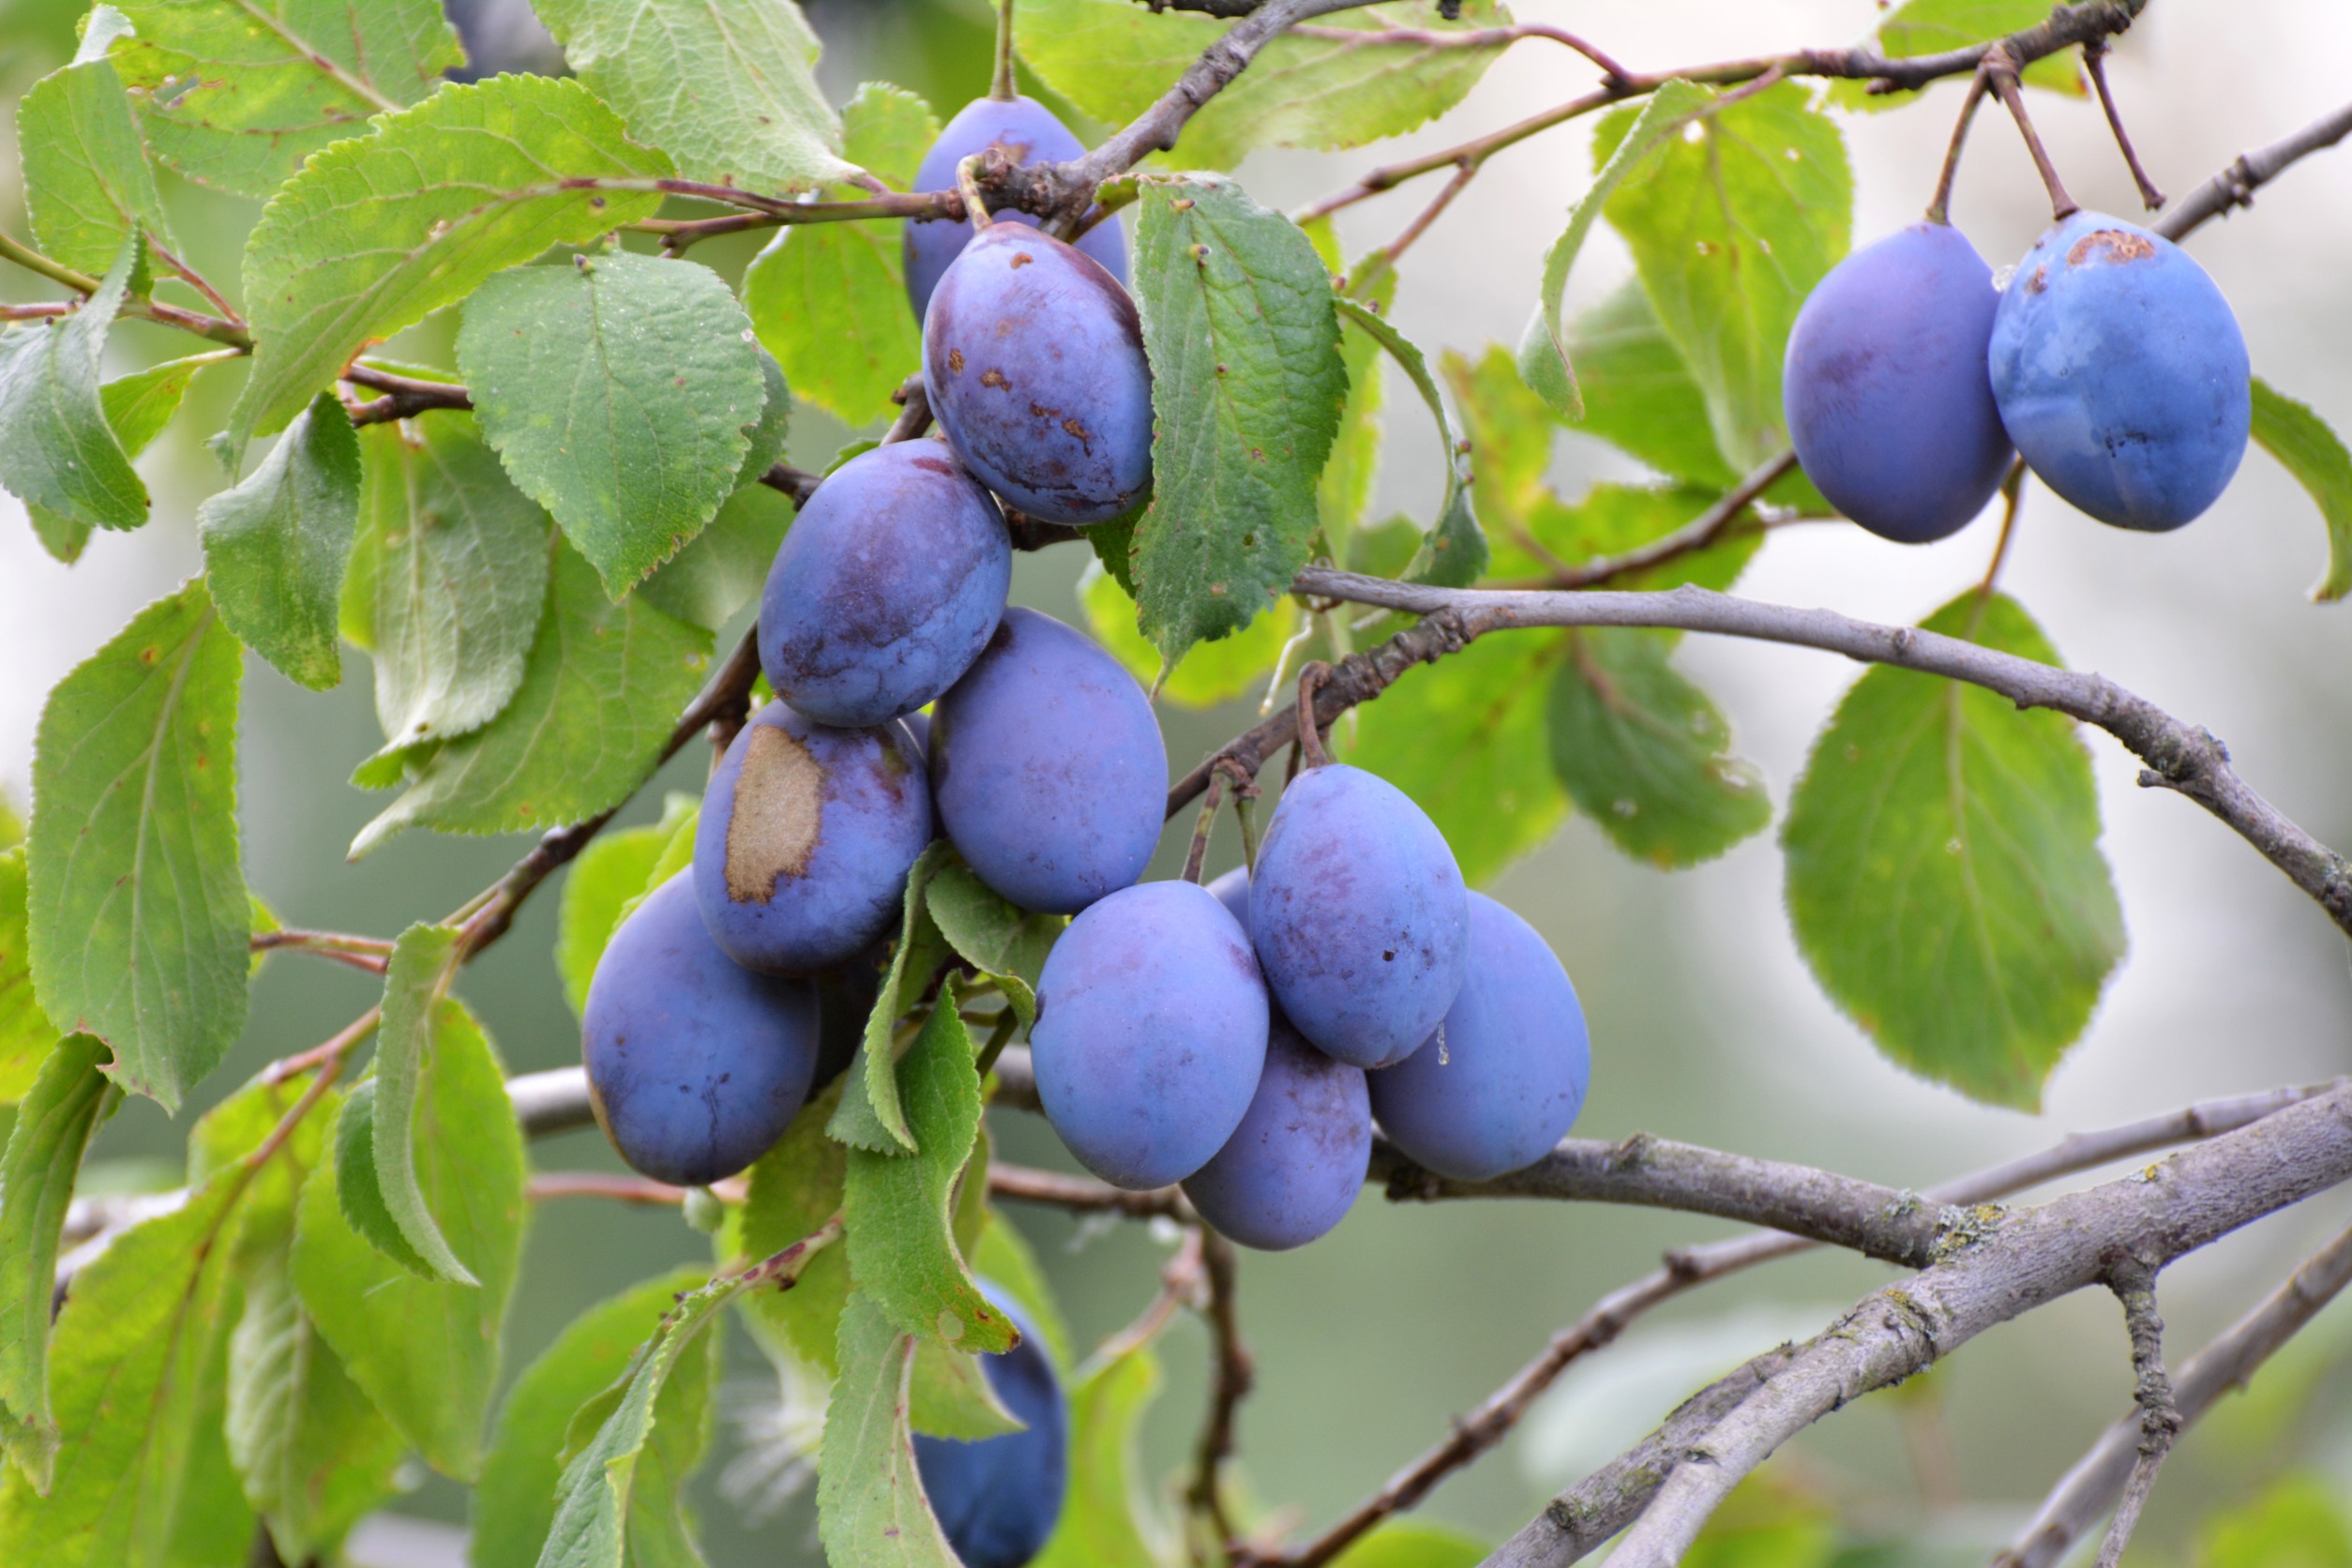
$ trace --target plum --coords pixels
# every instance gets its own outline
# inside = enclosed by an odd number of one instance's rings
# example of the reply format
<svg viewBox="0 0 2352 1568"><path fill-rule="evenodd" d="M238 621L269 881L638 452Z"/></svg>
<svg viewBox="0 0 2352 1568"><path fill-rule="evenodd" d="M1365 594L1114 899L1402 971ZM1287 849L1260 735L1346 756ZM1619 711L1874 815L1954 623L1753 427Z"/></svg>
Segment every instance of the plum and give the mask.
<svg viewBox="0 0 2352 1568"><path fill-rule="evenodd" d="M1168 780L1167 752L1148 701L1135 680L1113 657L1079 632L1039 611L1010 608L985 653L936 706L929 736L929 773L941 827L982 882L1018 905L1047 912L1074 912L1140 878L1160 836Z"/></svg>
<svg viewBox="0 0 2352 1568"><path fill-rule="evenodd" d="M1081 526L1119 518L1138 504L1151 478L1152 384L1134 303L1117 280L1092 258L1035 230L1001 219L974 237L939 282L924 320L924 373L930 407L952 445L972 474L1015 508L1042 520Z"/></svg>
<svg viewBox="0 0 2352 1568"><path fill-rule="evenodd" d="M820 1002L820 1035L810 1093L822 1091L846 1070L863 1041L864 1031L881 993L888 963L889 942L882 942L843 963L823 969L811 977Z"/></svg>
<svg viewBox="0 0 2352 1568"><path fill-rule="evenodd" d="M624 1159L641 1174L680 1186L706 1185L752 1164L782 1136L808 1094L818 1052L819 1012L816 989L807 982L763 974L740 967L713 942L697 907L691 871L681 871L646 897L615 931L597 966L583 1012L583 1054L594 1113Z"/></svg>
<svg viewBox="0 0 2352 1568"><path fill-rule="evenodd" d="M1401 1063L1369 1075L1370 1103L1381 1128L1400 1151L1431 1171L1463 1181L1485 1181L1530 1165L1556 1146L1580 1109L1591 1076L1587 1027L1576 994L1563 968L1538 933L1519 915L1485 895L1470 894L1469 974L1438 1033Z"/></svg>
<svg viewBox="0 0 2352 1568"><path fill-rule="evenodd" d="M955 682L985 647L1003 610L1011 571L1011 543L995 503L940 442L910 441L881 446L853 458L824 479L784 536L764 587L758 633L761 667L776 694L812 720L846 729L873 726L920 708Z"/></svg>
<svg viewBox="0 0 2352 1568"><path fill-rule="evenodd" d="M916 754L927 760L930 730L930 715L927 712L920 710L901 716L897 721L913 742Z"/></svg>
<svg viewBox="0 0 2352 1568"><path fill-rule="evenodd" d="M2249 357L2233 311L2211 278L2172 242L2138 226L2094 212L2077 212L2044 233L2015 270L1999 302L1987 355L1992 386L2005 428L2035 475L2079 509L2116 527L2165 532L2194 520L2219 496L2239 465L2251 429Z"/></svg>
<svg viewBox="0 0 2352 1568"><path fill-rule="evenodd" d="M1191 1177L1225 1146L1250 1109L1268 1054L1269 1009L1266 989L1244 931L1213 896L1192 882L1160 881L1115 892L1079 913L1053 945L1041 973L1032 1050L1039 1095L1048 1122L1082 1165L1114 1185L1139 1191Z"/></svg>
<svg viewBox="0 0 2352 1568"><path fill-rule="evenodd" d="M1242 926L1245 933L1250 929L1248 910L1249 889L1247 867L1234 867L1209 882L1205 886Z"/></svg>
<svg viewBox="0 0 2352 1568"><path fill-rule="evenodd" d="M1986 371L1986 350L1998 300L1988 266L1964 235L1947 224L1922 221L1848 256L1828 274L1806 299L1788 339L1784 369L1784 406L1790 438L1806 475L1839 510L1870 532L1898 543L1922 543L1948 536L1977 516L1998 489L2013 455Z"/></svg>
<svg viewBox="0 0 2352 1568"><path fill-rule="evenodd" d="M957 166L965 157L993 148L1003 149L1014 164L1068 161L1084 156L1084 146L1048 109L1025 96L1004 100L983 98L969 104L946 125L918 167L912 188L919 193L956 189ZM927 219L907 222L902 239L906 288L916 318L923 319L936 285L972 234L972 225L963 219ZM1077 241L1077 247L1123 284L1127 276L1127 250L1121 219L1114 215L1100 221ZM1026 213L1008 211L995 215L998 219L1036 227L1040 219Z"/></svg>
<svg viewBox="0 0 2352 1568"><path fill-rule="evenodd" d="M765 972L805 975L851 958L896 927L910 869L931 838L932 814L920 755L897 722L871 729L838 729L816 723L779 701L763 707L739 732L710 778L697 828L693 869L698 900L713 940L736 962Z"/></svg>
<svg viewBox="0 0 2352 1568"><path fill-rule="evenodd" d="M992 1281L981 1280L982 1290L1020 1330L1020 1340L1008 1351L984 1354L980 1364L989 1386L1008 1410L1025 1425L1022 1430L972 1442L917 1434L912 1445L922 1489L954 1552L966 1568L1024 1568L1046 1544L1061 1515L1066 1485L1070 1413L1053 1364L1028 1317Z"/></svg>
<svg viewBox="0 0 2352 1568"><path fill-rule="evenodd" d="M1320 1237L1344 1219L1365 1179L1372 1138L1365 1074L1310 1047L1276 1010L1271 1016L1264 1067L1254 1098L1239 1127L1215 1155L1183 1183L1184 1191L1203 1217L1229 1240L1261 1250L1288 1250Z"/></svg>
<svg viewBox="0 0 2352 1568"><path fill-rule="evenodd" d="M1463 878L1441 832L1410 798L1376 775L1344 764L1328 764L1304 772L1286 788L1260 847L1250 886L1248 927L1274 997L1297 1030L1328 1055L1365 1069L1390 1065L1419 1047L1454 1003L1465 972L1468 912Z"/></svg>

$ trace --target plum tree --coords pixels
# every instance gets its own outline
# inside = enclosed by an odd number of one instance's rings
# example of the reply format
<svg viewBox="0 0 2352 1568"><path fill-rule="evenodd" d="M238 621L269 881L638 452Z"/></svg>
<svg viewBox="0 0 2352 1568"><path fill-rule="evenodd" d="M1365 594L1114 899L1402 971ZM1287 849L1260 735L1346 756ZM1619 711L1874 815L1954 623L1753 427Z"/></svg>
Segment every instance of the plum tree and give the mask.
<svg viewBox="0 0 2352 1568"><path fill-rule="evenodd" d="M697 826L693 867L698 900L713 940L736 962L766 972L803 975L848 960L871 945L895 925L911 867L932 836L932 814L922 757L900 724L852 730L820 725L780 701L768 704L734 738L710 778Z"/></svg>
<svg viewBox="0 0 2352 1568"><path fill-rule="evenodd" d="M1073 913L1140 877L1159 838L1168 774L1166 747L1148 701L1133 677L1092 640L1048 615L1018 607L1007 611L986 652L936 705L930 734L930 776L940 825L981 880L1025 909Z"/></svg>
<svg viewBox="0 0 2352 1568"><path fill-rule="evenodd" d="M1024 1425L1022 1430L970 1442L916 1434L913 1449L924 1494L951 1547L966 1568L1022 1568L1040 1552L1061 1516L1067 1486L1070 1412L1056 1369L1030 1318L994 1281L982 1279L982 1290L1020 1330L1020 1341L1007 1351L982 1355L983 1376L1003 1405Z"/></svg>
<svg viewBox="0 0 2352 1568"><path fill-rule="evenodd" d="M711 939L698 908L690 871L679 872L648 895L615 931L596 970L582 1018L583 1058L596 1118L626 1163L645 1175L678 1185L703 1185L746 1168L779 1138L807 1096L818 1054L819 1011L816 988L806 981L758 973L732 961Z"/></svg>
<svg viewBox="0 0 2352 1568"><path fill-rule="evenodd" d="M1271 1013L1265 1063L1255 1094L1239 1126L1215 1155L1181 1184L1186 1196L1206 1221L1232 1241L1261 1250L1288 1250L1323 1236L1345 1217L1364 1182L1371 1143L1371 1123L1364 1072L1311 1048L1276 1008Z"/></svg>
<svg viewBox="0 0 2352 1568"><path fill-rule="evenodd" d="M1460 991L1430 1041L1399 1063L1369 1075L1370 1102L1380 1127L1401 1152L1433 1171L1466 1182L1486 1180L1530 1165L1551 1150L1573 1123L1584 1100L1591 1071L1588 1033L1580 1003L1562 965L1526 920L1485 894L1469 895L1470 958Z"/></svg>
<svg viewBox="0 0 2352 1568"><path fill-rule="evenodd" d="M987 644L1003 611L1011 572L1011 546L996 504L944 447L935 443L909 442L870 450L849 460L823 480L786 535L766 580L758 623L761 666L777 695L812 719L847 729L875 725L922 707L956 682Z"/></svg>
<svg viewBox="0 0 2352 1568"><path fill-rule="evenodd" d="M1021 512L1048 521L1083 526L1115 519L1135 507L1150 483L1153 431L1152 384L1135 304L1116 279L1081 251L1019 223L999 220L973 238L938 283L924 319L923 372L931 409L963 462L990 489Z"/></svg>
<svg viewBox="0 0 2352 1568"><path fill-rule="evenodd" d="M1124 888L1092 905L1075 919L1051 948L1037 986L1038 1018L1031 1037L1037 1087L1048 1123L1082 1165L1114 1185L1141 1190L1178 1182L1197 1171L1226 1144L1251 1107L1266 1058L1269 1025L1267 991L1244 933L1216 899L1194 882L1158 882Z"/></svg>
<svg viewBox="0 0 2352 1568"><path fill-rule="evenodd" d="M2095 212L2080 211L2046 230L2018 265L1998 304L1988 352L1991 382L2005 428L2035 475L2079 509L2116 527L2167 532L2201 516L2226 486L2242 458L2251 424L2250 368L2243 338L2227 301L2207 273L2173 242L2144 228Z"/></svg>
<svg viewBox="0 0 2352 1568"><path fill-rule="evenodd" d="M1022 96L1003 99L990 97L973 100L947 123L920 163L911 188L924 192L956 189L957 165L968 156L994 149L1003 152L1014 164L1063 161L1083 156L1084 147L1057 116L1034 99ZM933 218L908 222L902 234L903 267L908 295L917 320L923 319L937 283L972 237L971 225L956 219ZM1093 225L1076 242L1078 249L1093 259L1123 286L1127 278L1127 250L1123 223L1115 214ZM997 219L1036 227L1040 219L1027 213L1008 210Z"/></svg>
<svg viewBox="0 0 2352 1568"><path fill-rule="evenodd" d="M1249 930L1274 998L1304 1036L1335 1059L1369 1069L1395 1063L1421 1045L1444 1015L1463 984L1468 919L1464 882L1451 848L1427 815L1399 790L1376 775L1344 764L1329 764L1304 772L1285 791L1263 839L1249 887Z"/></svg>
<svg viewBox="0 0 2352 1568"><path fill-rule="evenodd" d="M2013 453L1992 394L1985 358L1998 297L1988 266L1964 235L1945 222L1920 222L1888 236L1839 262L1809 294L1787 339L1782 392L1789 438L1806 475L1841 512L1875 534L1896 542L1921 543L1947 536L1970 521L1998 490Z"/></svg>

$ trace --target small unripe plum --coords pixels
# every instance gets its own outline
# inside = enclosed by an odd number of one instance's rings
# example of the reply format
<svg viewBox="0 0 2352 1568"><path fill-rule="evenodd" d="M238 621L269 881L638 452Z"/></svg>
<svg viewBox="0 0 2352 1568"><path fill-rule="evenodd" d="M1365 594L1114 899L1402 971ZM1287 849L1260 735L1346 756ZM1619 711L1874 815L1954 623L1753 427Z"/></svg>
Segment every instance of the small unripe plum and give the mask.
<svg viewBox="0 0 2352 1568"><path fill-rule="evenodd" d="M1069 1411L1055 1369L1029 1318L990 1281L981 1281L983 1291L1020 1330L1020 1341L1007 1351L981 1355L982 1374L1003 1405L1025 1425L1023 1430L972 1441L915 1434L913 1449L923 1492L949 1544L965 1568L1023 1568L1045 1545L1061 1515L1066 1488Z"/></svg>
<svg viewBox="0 0 2352 1568"><path fill-rule="evenodd" d="M1184 1191L1205 1220L1233 1242L1262 1250L1288 1250L1325 1235L1346 1216L1365 1179L1372 1138L1369 1105L1364 1070L1334 1060L1307 1044L1276 1010L1271 1017L1265 1065L1249 1108L1234 1134L1210 1161L1183 1183Z"/></svg>
<svg viewBox="0 0 2352 1568"><path fill-rule="evenodd" d="M853 458L823 480L787 533L765 584L758 626L761 667L777 696L818 722L846 728L875 726L928 703L963 673L986 644L1003 609L1011 573L1011 543L995 503L940 442L910 441L881 446Z"/></svg>
<svg viewBox="0 0 2352 1568"><path fill-rule="evenodd" d="M2000 299L1989 348L1990 379L2006 430L2036 475L2077 508L2109 524L2143 532L2180 527L2204 512L2224 489L2242 459L2251 420L2250 368L2245 343L2226 298L2201 267L2172 242L2135 225L2097 213L2078 212L2044 233L2018 266Z"/></svg>
<svg viewBox="0 0 2352 1568"><path fill-rule="evenodd" d="M816 989L807 982L763 974L740 967L713 942L697 906L691 871L682 871L647 896L615 931L596 970L583 1014L583 1055L595 1114L626 1162L644 1175L680 1186L707 1185L751 1165L781 1137L807 1096L818 1049L819 1016Z"/></svg>
<svg viewBox="0 0 2352 1568"><path fill-rule="evenodd" d="M1117 279L1079 250L1019 223L999 220L973 238L937 285L924 322L924 371L930 407L963 463L986 485L1019 511L1043 520L1081 526L1115 519L1135 507L1150 480L1153 422L1151 378L1134 303Z"/></svg>
<svg viewBox="0 0 2352 1568"><path fill-rule="evenodd" d="M696 832L694 879L700 906L714 941L737 963L771 972L805 975L851 958L882 938L897 923L910 870L931 838L932 813L921 759L897 723L853 731L817 724L780 701L768 704L739 731L709 781Z"/></svg>
<svg viewBox="0 0 2352 1568"><path fill-rule="evenodd" d="M1560 1142L1581 1108L1590 1078L1590 1046L1581 1004L1562 966L1537 932L1517 914L1483 894L1470 894L1470 937L1467 977L1438 1034L1401 1063L1369 1075L1370 1103L1381 1128L1400 1151L1426 1168L1459 1181L1486 1181L1534 1163Z"/></svg>
<svg viewBox="0 0 2352 1568"><path fill-rule="evenodd" d="M944 128L918 167L912 188L922 193L957 189L958 166L964 158L994 148L1002 150L1015 165L1068 161L1084 156L1084 146L1051 112L1032 98L1020 96L1006 102L984 98L966 106ZM908 294L917 319L922 321L936 284L973 234L972 225L963 219L929 219L908 221L903 232L904 272ZM1077 247L1123 284L1126 279L1126 246L1121 219L1114 215L1097 223L1077 241ZM1027 213L1004 211L996 219L1036 227L1040 219Z"/></svg>
<svg viewBox="0 0 2352 1568"><path fill-rule="evenodd" d="M1148 701L1135 680L1113 657L1079 632L1043 613L1018 607L1008 610L986 652L935 707L928 751L931 782L940 825L981 881L1018 905L1046 912L1074 912L1140 878L1160 836L1168 781L1166 748Z"/></svg>
<svg viewBox="0 0 2352 1568"><path fill-rule="evenodd" d="M1214 897L1194 882L1160 882L1122 889L1088 908L1059 936L1041 972L1032 1049L1039 1096L1049 1123L1083 1166L1112 1184L1140 1191L1190 1177L1224 1147L1251 1107L1266 1059L1270 1018L1266 990L1244 931Z"/></svg>
<svg viewBox="0 0 2352 1568"><path fill-rule="evenodd" d="M1857 251L1832 268L1805 300L1788 339L1784 369L1784 406L1790 439L1806 475L1841 512L1876 535L1897 542L1922 543L1948 536L1977 516L1998 490L2013 455L1986 375L1986 350L1998 300L1988 266L1963 234L1947 224L1922 221Z"/></svg>
<svg viewBox="0 0 2352 1568"><path fill-rule="evenodd" d="M1366 1069L1390 1065L1420 1047L1455 999L1464 975L1468 913L1463 878L1442 834L1410 798L1376 775L1340 763L1304 771L1286 788L1261 843L1249 890L1249 929L1274 999L1298 1031L1325 1053Z"/></svg>

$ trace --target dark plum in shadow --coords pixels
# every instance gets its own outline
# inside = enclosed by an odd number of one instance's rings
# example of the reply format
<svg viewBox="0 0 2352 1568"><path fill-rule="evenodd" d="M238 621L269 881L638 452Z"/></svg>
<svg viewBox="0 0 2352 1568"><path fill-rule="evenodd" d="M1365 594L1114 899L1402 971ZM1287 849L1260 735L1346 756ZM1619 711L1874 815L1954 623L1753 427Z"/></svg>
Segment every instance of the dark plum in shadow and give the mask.
<svg viewBox="0 0 2352 1568"><path fill-rule="evenodd" d="M983 1374L1002 1404L1025 1425L1022 1431L970 1441L917 1434L912 1442L924 1494L949 1544L966 1568L1023 1568L1043 1547L1060 1518L1066 1488L1070 1411L1044 1342L1025 1314L991 1282L981 1281L983 1291L1020 1330L1020 1341L1007 1351L981 1355Z"/></svg>

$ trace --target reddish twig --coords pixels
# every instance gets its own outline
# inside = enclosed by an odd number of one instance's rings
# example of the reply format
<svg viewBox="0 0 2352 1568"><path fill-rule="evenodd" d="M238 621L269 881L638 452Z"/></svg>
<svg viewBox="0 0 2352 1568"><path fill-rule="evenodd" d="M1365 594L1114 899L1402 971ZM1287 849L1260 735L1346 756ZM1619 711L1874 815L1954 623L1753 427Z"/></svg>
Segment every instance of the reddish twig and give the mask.
<svg viewBox="0 0 2352 1568"><path fill-rule="evenodd" d="M2051 203L2054 222L2061 221L2081 209L2066 189L2032 122L2019 87L2019 73L2023 64L2005 51L1998 48L1987 54L1983 70L1992 90L2000 99L2016 125Z"/></svg>
<svg viewBox="0 0 2352 1568"><path fill-rule="evenodd" d="M2166 197L2153 183L2146 172L2127 132L2106 80L2103 64L2110 46L2103 37L2086 41L2082 53L2084 65L2111 131L2148 211L2156 213L2165 204Z"/></svg>

